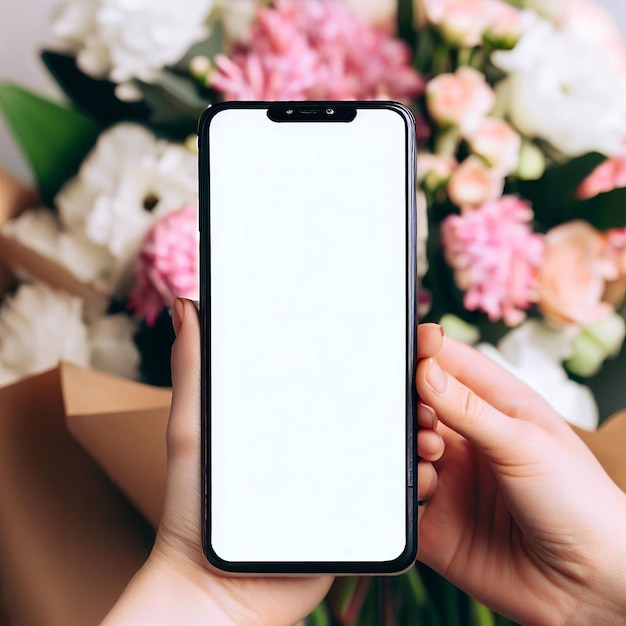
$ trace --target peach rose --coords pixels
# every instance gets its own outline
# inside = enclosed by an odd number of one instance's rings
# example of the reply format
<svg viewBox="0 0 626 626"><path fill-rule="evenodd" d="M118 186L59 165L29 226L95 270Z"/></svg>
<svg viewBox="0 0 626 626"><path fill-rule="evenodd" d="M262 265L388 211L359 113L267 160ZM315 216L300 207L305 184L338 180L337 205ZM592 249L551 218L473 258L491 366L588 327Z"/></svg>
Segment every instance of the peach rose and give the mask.
<svg viewBox="0 0 626 626"><path fill-rule="evenodd" d="M458 126L464 134L472 132L494 107L496 102L496 97L494 91L487 83L483 74L469 67L461 67L453 74L441 74L428 83L426 91L428 110L433 120L441 126Z"/></svg>
<svg viewBox="0 0 626 626"><path fill-rule="evenodd" d="M476 154L486 159L494 169L504 176L509 174L517 169L519 161L522 142L519 134L504 120L493 118L486 118L470 133L465 136L472 151Z"/></svg>
<svg viewBox="0 0 626 626"><path fill-rule="evenodd" d="M453 172L448 185L448 194L452 202L464 210L478 207L489 201L501 197L504 187L504 179L498 172L486 166L482 160L475 156L470 156Z"/></svg>
<svg viewBox="0 0 626 626"><path fill-rule="evenodd" d="M605 237L585 221L575 221L557 227L548 232L545 238L545 249L544 260L538 275L539 307L545 317L547 322L560 327L575 324L585 326L597 320L607 317L613 313L613 307L602 300L608 282L617 279L618 271Z"/></svg>
<svg viewBox="0 0 626 626"><path fill-rule="evenodd" d="M436 189L448 181L458 164L454 157L447 157L431 154L418 154L417 161L417 178L419 183L423 183L427 189Z"/></svg>
<svg viewBox="0 0 626 626"><path fill-rule="evenodd" d="M482 43L482 36L489 25L490 16L486 9L488 5L485 0L423 0L423 6L428 21L438 28L448 42L453 45L461 47L474 47Z"/></svg>

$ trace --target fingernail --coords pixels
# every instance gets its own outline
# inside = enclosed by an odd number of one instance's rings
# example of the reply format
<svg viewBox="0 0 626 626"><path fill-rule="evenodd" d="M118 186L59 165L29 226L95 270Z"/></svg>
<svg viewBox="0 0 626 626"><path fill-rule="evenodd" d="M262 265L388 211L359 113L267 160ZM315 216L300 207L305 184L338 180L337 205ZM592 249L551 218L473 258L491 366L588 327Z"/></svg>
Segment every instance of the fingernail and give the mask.
<svg viewBox="0 0 626 626"><path fill-rule="evenodd" d="M436 427L438 422L438 418L433 408L423 403L418 403L418 422L421 427L434 430Z"/></svg>
<svg viewBox="0 0 626 626"><path fill-rule="evenodd" d="M173 309L172 321L175 334L178 335L184 318L185 304L183 300L177 297L174 302Z"/></svg>
<svg viewBox="0 0 626 626"><path fill-rule="evenodd" d="M442 369L439 364L435 359L431 358L428 362L425 376L426 382L433 391L438 394L442 394L446 389L448 381L447 374Z"/></svg>

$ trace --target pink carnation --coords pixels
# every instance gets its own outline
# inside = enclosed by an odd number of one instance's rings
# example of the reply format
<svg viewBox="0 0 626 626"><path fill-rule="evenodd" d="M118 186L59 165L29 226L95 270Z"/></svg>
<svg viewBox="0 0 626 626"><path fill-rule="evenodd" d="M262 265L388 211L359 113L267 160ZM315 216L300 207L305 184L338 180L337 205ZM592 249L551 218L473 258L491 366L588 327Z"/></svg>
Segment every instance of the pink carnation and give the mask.
<svg viewBox="0 0 626 626"><path fill-rule="evenodd" d="M344 100L385 98L402 100L422 93L424 86L422 78L411 66L411 53L409 47L401 41L391 38L385 28L377 28L362 21L348 8L336 0L275 0L273 8L261 6L248 45L236 51L232 59L220 54L215 58L216 68L210 78L210 86L225 93L225 98L233 100L302 100L313 99Z"/></svg>
<svg viewBox="0 0 626 626"><path fill-rule="evenodd" d="M612 191L616 189L626 187L626 156L618 156L609 159L600 164L582 183L579 187L577 193L578 198L583 199L589 199L598 195L598 194Z"/></svg>
<svg viewBox="0 0 626 626"><path fill-rule="evenodd" d="M136 266L136 284L130 295L128 307L136 311L137 317L144 318L149 326L153 326L164 307L172 307L175 297L198 298L198 227L196 206L190 206L179 211L168 214L151 229L143 242Z"/></svg>
<svg viewBox="0 0 626 626"><path fill-rule="evenodd" d="M533 212L528 203L514 196L505 196L500 199L488 202L478 209L446 218L441 227L442 243L447 261L455 271L455 280L458 286L466 292L464 302L467 310L483 310L493 322L502 319L511 327L523 322L525 312L538 297L536 283L538 269L543 255L544 245L541 237L533 233L530 224L533 218Z"/></svg>

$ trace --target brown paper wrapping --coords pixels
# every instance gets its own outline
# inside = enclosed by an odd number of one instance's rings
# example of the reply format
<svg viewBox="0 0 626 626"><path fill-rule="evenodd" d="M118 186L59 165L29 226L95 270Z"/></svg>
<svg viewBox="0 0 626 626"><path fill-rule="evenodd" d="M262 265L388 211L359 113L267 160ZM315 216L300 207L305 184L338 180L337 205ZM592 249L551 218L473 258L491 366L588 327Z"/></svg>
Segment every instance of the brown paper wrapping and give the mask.
<svg viewBox="0 0 626 626"><path fill-rule="evenodd" d="M104 373L63 363L60 368L67 426L70 432L74 436L154 527L158 525L164 500L166 467L166 432L171 394L170 389L156 388L112 376Z"/></svg>
<svg viewBox="0 0 626 626"><path fill-rule="evenodd" d="M112 484L83 449L69 434L65 425L60 373L58 369L0 389L0 578L3 610L12 626L87 626L99 623L145 560L152 542L152 531Z"/></svg>
<svg viewBox="0 0 626 626"><path fill-rule="evenodd" d="M603 423L599 429L593 432L575 428L574 429L602 464L604 468L618 486L626 493L626 410L615 415Z"/></svg>
<svg viewBox="0 0 626 626"><path fill-rule="evenodd" d="M38 201L38 197L36 193L26 187L9 173L0 167L0 226L10 219L20 214L23 210L37 205ZM2 255L2 242L0 242L0 261L5 261L0 263L0 296L15 283L15 279L6 262L5 255Z"/></svg>

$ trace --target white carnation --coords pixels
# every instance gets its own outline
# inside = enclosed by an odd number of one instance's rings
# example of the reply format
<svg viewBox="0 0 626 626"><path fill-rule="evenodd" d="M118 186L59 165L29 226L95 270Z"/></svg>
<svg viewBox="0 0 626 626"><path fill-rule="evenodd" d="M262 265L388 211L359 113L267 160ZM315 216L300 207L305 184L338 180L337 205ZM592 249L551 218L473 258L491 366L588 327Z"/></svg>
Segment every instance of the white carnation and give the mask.
<svg viewBox="0 0 626 626"><path fill-rule="evenodd" d="M573 157L596 151L609 156L620 152L626 132L626 77L616 57L593 42L570 30L559 30L553 24L531 12L525 12L525 31L512 51L497 51L492 57L494 64L509 75L498 85L499 109L505 112L519 131L528 136L546 140L565 155Z"/></svg>
<svg viewBox="0 0 626 626"><path fill-rule="evenodd" d="M94 321L89 327L90 361L92 366L97 369L126 378L139 379L140 354L134 342L134 336L137 331L137 323L124 314L118 314L101 317Z"/></svg>
<svg viewBox="0 0 626 626"><path fill-rule="evenodd" d="M561 363L571 355L575 333L548 328L544 323L537 320L529 320L505 336L499 343L497 349L489 344L479 344L478 349L500 365L511 372L543 397L571 424L591 430L597 428L599 416L595 399L590 389L569 379Z"/></svg>
<svg viewBox="0 0 626 626"><path fill-rule="evenodd" d="M142 126L124 123L116 126L101 135L95 148L83 163L78 175L63 188L56 198L62 224L73 236L78 235L107 251L113 262L108 276L109 286L118 296L122 296L130 283L130 270L144 237L151 226L167 214L197 201L197 169L196 156L184 147L160 140Z"/></svg>
<svg viewBox="0 0 626 626"><path fill-rule="evenodd" d="M16 218L7 222L2 228L2 234L12 238L43 256L52 259L65 267L81 281L103 288L109 286L112 268L114 264L114 260L107 250L93 243L77 234L72 235L62 230L58 220L52 212L46 209L39 209L24 212Z"/></svg>
<svg viewBox="0 0 626 626"><path fill-rule="evenodd" d="M77 54L78 65L85 73L98 78L108 78L117 83L123 83L135 78L152 83L161 68L175 63L182 58L191 46L208 35L207 22L214 0L106 0L64 0L60 5L53 20L52 31L56 38Z"/></svg>
<svg viewBox="0 0 626 626"><path fill-rule="evenodd" d="M6 300L0 309L0 370L8 370L20 377L41 372L56 366L62 359L80 365L87 365L89 361L89 349L87 341L87 330L83 320L83 304L80 299L38 283L26 284L20 286L16 294Z"/></svg>

